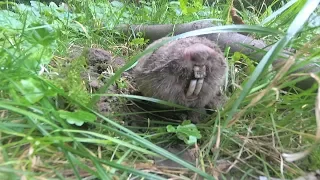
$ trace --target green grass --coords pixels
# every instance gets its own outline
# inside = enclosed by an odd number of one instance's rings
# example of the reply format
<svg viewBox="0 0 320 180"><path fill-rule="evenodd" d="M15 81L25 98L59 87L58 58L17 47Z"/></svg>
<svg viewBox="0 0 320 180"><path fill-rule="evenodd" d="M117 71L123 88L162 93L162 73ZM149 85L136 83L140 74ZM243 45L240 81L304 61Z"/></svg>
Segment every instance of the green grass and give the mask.
<svg viewBox="0 0 320 180"><path fill-rule="evenodd" d="M316 146L319 140L316 114L319 108L316 104L317 92L317 83L305 91L295 86L295 82L311 76L307 73L289 74L300 67L317 62L320 53L319 38L319 23L310 19L315 18L319 19L319 10L315 8L319 1L293 0L282 6L268 6L264 12L262 7L242 8L238 9L246 25L232 25L228 14L231 1L217 3L212 6L203 6L199 0L186 4L173 1L143 1L139 4L102 1L69 1L70 12L53 4L47 5L35 1L24 5L1 1L0 20L0 175L3 179L19 179L23 177L29 179L123 179L131 178L164 179L158 174L164 174L171 177L179 176L176 172L154 169L153 158L163 156L171 159L189 169L192 174L195 173L213 180L212 172L216 173L221 161L229 161L232 165L231 171L219 174L226 177L243 178L263 176L291 179L319 168L319 150ZM153 24L182 23L209 18L218 19L221 26L183 34L173 38L218 32L248 32L270 44L275 44L260 61L249 59L239 53L231 54L226 51L229 67L227 93L229 100L221 110L213 114L210 120L188 129L181 123L163 123L156 118L150 120L158 126L149 126L127 125L127 117L142 114L144 112L125 112L120 108L106 116L98 113L95 104L101 96L117 98L120 104L132 99L141 99L171 105L166 102L148 98L126 94L104 93L115 83L128 83L118 81L121 73L134 64L143 53L147 41L142 34L127 36L113 29L120 24ZM86 47L100 47L126 59L128 63L113 74L96 95L90 92L81 74L88 67L83 56L74 60L68 58L69 49L74 45ZM157 145L186 142L191 134L181 134L198 129L201 136L195 131L192 137L198 136L197 145L192 145L198 157L196 166L190 165ZM282 50L288 48L297 49L281 68L275 70L269 67ZM291 163L281 155L300 152L311 149L311 153ZM179 179L192 179L191 175L184 173ZM167 132L167 125L178 129L174 132Z"/></svg>

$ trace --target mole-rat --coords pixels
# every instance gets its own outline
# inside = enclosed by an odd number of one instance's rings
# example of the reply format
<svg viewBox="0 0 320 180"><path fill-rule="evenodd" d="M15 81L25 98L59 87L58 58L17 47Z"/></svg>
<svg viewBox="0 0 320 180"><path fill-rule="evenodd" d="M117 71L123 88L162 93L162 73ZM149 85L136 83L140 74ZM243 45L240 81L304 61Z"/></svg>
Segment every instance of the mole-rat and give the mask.
<svg viewBox="0 0 320 180"><path fill-rule="evenodd" d="M227 69L227 64L224 55L218 46L207 38L194 36L171 41L155 50L153 53L145 55L139 59L137 64L133 70L133 74L139 91L145 96L159 99L171 102L191 108L200 109L204 109L205 107L216 108L223 104L225 96L221 94L221 89L225 82L225 77ZM191 121L195 123L199 122L201 116L196 112L189 112L188 116ZM169 37L165 37L150 44L147 49L152 47Z"/></svg>

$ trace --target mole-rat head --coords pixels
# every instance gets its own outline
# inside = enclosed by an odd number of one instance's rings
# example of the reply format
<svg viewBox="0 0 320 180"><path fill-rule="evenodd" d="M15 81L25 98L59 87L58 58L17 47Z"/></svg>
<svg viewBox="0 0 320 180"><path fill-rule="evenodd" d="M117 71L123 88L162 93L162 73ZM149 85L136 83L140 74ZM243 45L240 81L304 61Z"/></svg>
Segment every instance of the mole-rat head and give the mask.
<svg viewBox="0 0 320 180"><path fill-rule="evenodd" d="M200 43L197 43L187 47L183 50L182 62L181 60L180 62L185 69L188 69L189 73L188 77L191 77L190 82L188 87L187 88L186 96L189 97L194 97L198 95L202 88L202 86L206 77L208 73L207 70L214 66L216 57L218 52L215 52L215 50L205 45Z"/></svg>
<svg viewBox="0 0 320 180"><path fill-rule="evenodd" d="M196 44L191 45L183 49L182 55L182 59L180 62L182 66L186 69L189 69L189 72L193 71L194 75L194 76L190 78L205 78L206 74L206 70L211 67L215 64L215 59L219 52L215 52L215 50L205 45L200 43L196 43Z"/></svg>

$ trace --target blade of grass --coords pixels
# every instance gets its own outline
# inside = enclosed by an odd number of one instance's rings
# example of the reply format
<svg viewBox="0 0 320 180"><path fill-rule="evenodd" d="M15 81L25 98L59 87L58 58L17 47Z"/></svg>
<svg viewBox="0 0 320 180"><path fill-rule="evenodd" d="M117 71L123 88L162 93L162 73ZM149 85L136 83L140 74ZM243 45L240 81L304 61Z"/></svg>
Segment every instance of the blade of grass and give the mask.
<svg viewBox="0 0 320 180"><path fill-rule="evenodd" d="M1 148L3 147L2 141L0 141L1 159L5 160L4 161L4 162L8 162L9 161L9 157L5 148ZM8 179L15 179L17 178L15 173L10 171L10 172L7 173ZM13 169L13 166L9 164L5 166L3 166L9 169ZM1 168L2 168L4 167L1 167L2 165L0 167L0 171L1 173Z"/></svg>
<svg viewBox="0 0 320 180"><path fill-rule="evenodd" d="M79 146L80 150L76 150L70 147L65 146L64 148L68 151L78 155L82 157L86 157L96 161L97 162L102 163L117 169L125 171L130 172L137 175L148 178L149 179L161 180L165 180L165 179L159 176L147 173L125 166L124 166L120 164L105 160L99 159L93 156L91 156L89 152L84 149L83 145L81 145Z"/></svg>
<svg viewBox="0 0 320 180"><path fill-rule="evenodd" d="M0 101L0 107L17 113L20 114L24 115L28 117L33 117L44 122L45 123L50 125L56 129L60 129L60 127L53 123L49 120L45 118L44 117L31 112L23 109L21 108L15 107L10 105L10 104L14 104L9 102L4 101Z"/></svg>
<svg viewBox="0 0 320 180"><path fill-rule="evenodd" d="M12 168L1 167L0 165L0 174L2 173L9 174L7 173L14 174L14 176L22 177L23 175L28 176L34 176L35 174L36 173L19 170L16 170ZM20 179L18 178L13 178L16 179ZM5 177L0 177L3 178Z"/></svg>
<svg viewBox="0 0 320 180"><path fill-rule="evenodd" d="M65 151L65 149L61 149L67 159L70 164L71 168L72 167L74 175L75 175L78 180L81 180L81 177L79 173L78 168L76 168L73 160L73 159L69 156L73 154L69 153L71 152Z"/></svg>
<svg viewBox="0 0 320 180"><path fill-rule="evenodd" d="M180 108L186 110L193 110L193 109L177 104L162 100L154 98L142 96L135 95L123 94L95 94L96 96L113 97L123 97L133 99L143 100L156 103L163 105L169 106L172 107Z"/></svg>
<svg viewBox="0 0 320 180"><path fill-rule="evenodd" d="M118 164L122 164L120 163L126 160L124 159L129 156L129 155L132 151L133 150L129 149L122 155L122 158L121 156L117 162ZM118 170L114 168L109 171L112 173L114 173ZM117 149L117 148L116 148L113 154L113 157L115 153Z"/></svg>
<svg viewBox="0 0 320 180"><path fill-rule="evenodd" d="M299 0L292 0L286 3L286 4L276 11L272 13L269 17L265 18L261 23L261 27L262 26L266 24L274 19L279 15L285 11Z"/></svg>
<svg viewBox="0 0 320 180"><path fill-rule="evenodd" d="M98 175L99 173L99 178L104 179L111 179L113 178L109 176L111 175L106 173L107 172L102 166L102 165L98 160L98 159L93 156L91 156L89 157L97 169Z"/></svg>
<svg viewBox="0 0 320 180"><path fill-rule="evenodd" d="M104 140L99 139L87 138L79 138L75 137L74 140L76 140L79 142L84 142L97 143L101 143L109 141L116 143L129 148L132 149L148 154L156 156L158 154L155 154L147 150L131 144L124 141L118 140L120 139L115 138L105 135L92 132L88 131L77 130L69 129L65 129L61 131L64 132L72 132L76 133L89 134L95 137L101 138ZM64 138L69 139L66 137L62 137L64 140ZM72 140L71 138L70 140Z"/></svg>
<svg viewBox="0 0 320 180"><path fill-rule="evenodd" d="M68 155L70 159L72 159L75 164L77 164L78 167L80 167L88 172L89 172L94 176L99 177L98 173L91 169L93 167L88 167L90 166L86 165L82 162L75 156L73 155L75 154L69 153Z"/></svg>
<svg viewBox="0 0 320 180"><path fill-rule="evenodd" d="M250 91L254 84L267 67L275 60L278 55L283 49L292 39L301 29L308 19L309 17L316 8L320 1L320 0L310 0L306 2L306 3L289 27L285 36L281 38L281 40L276 43L267 53L259 63L247 82L244 87L239 97L234 104L231 110L228 114L227 120L225 121L225 125L227 125L229 121L233 118L233 116L236 112L242 101Z"/></svg>

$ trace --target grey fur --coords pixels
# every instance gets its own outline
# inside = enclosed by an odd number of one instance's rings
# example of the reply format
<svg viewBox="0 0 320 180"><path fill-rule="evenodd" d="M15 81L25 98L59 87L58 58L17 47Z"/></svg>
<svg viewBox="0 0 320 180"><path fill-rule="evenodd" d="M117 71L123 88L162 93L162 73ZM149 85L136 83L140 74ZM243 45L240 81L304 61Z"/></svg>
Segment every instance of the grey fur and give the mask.
<svg viewBox="0 0 320 180"><path fill-rule="evenodd" d="M224 56L219 47L214 43L203 37L189 37L172 41L162 46L153 52L142 57L134 69L133 74L139 90L144 96L152 97L168 101L193 108L203 108L206 106L213 108L219 107L223 103L224 99L220 90L224 83L227 68L227 64ZM186 90L188 87L193 75L193 65L206 65L206 76L201 90L199 95L194 97L186 97ZM187 60L184 56L185 52L191 54L192 59ZM147 48L149 48L166 38L162 38L149 45Z"/></svg>

